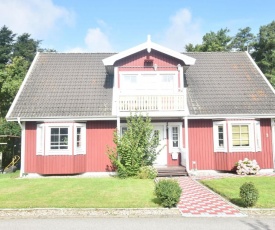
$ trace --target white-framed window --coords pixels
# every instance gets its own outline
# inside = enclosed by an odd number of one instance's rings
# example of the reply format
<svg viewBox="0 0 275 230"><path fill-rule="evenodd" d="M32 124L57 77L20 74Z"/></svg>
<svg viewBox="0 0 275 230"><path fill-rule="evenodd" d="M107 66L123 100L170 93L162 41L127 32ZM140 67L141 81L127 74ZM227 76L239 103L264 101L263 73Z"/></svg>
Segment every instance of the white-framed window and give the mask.
<svg viewBox="0 0 275 230"><path fill-rule="evenodd" d="M224 121L216 121L218 122L213 122L213 129L214 147L214 151L217 152L227 152L227 137L226 126L226 122Z"/></svg>
<svg viewBox="0 0 275 230"><path fill-rule="evenodd" d="M132 90L144 91L151 90L160 90L169 91L169 92L178 90L178 72L176 71L171 71L167 72L163 71L147 72L149 71L143 72L145 71L138 72L124 71L120 73L120 88L122 91L126 91L128 93L127 91Z"/></svg>
<svg viewBox="0 0 275 230"><path fill-rule="evenodd" d="M78 124L74 124L74 145L75 143L74 150L75 150L74 153L75 155L80 154L86 154L86 124L84 123L76 123Z"/></svg>
<svg viewBox="0 0 275 230"><path fill-rule="evenodd" d="M86 154L86 123L45 123L37 125L36 148L36 155L67 155Z"/></svg>
<svg viewBox="0 0 275 230"><path fill-rule="evenodd" d="M213 127L214 149L215 152L254 152L261 151L261 140L260 121L252 120L248 120L246 121L225 121L213 122Z"/></svg>
<svg viewBox="0 0 275 230"><path fill-rule="evenodd" d="M182 145L182 123L176 122L171 122L169 123L168 124L169 142L169 152L177 152L181 151Z"/></svg>

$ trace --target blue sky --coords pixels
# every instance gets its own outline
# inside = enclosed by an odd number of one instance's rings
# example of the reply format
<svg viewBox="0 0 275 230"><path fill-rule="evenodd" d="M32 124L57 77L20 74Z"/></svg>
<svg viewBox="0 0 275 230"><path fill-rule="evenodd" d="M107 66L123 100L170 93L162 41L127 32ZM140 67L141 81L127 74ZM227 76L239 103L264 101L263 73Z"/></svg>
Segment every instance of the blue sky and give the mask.
<svg viewBox="0 0 275 230"><path fill-rule="evenodd" d="M59 52L118 52L130 48L146 41L148 33L151 35L152 41L168 47L178 51L184 51L184 46L189 43L200 43L204 34L211 31L216 31L222 28L227 28L231 30L230 34L235 35L239 28L243 28L248 26L252 28L252 32L256 35L259 31L260 26L268 24L275 20L275 0L269 0L154 0L34 0L0 0L0 26L6 25L14 32L20 34L25 32L29 33L36 39L42 40L42 47L55 49Z"/></svg>

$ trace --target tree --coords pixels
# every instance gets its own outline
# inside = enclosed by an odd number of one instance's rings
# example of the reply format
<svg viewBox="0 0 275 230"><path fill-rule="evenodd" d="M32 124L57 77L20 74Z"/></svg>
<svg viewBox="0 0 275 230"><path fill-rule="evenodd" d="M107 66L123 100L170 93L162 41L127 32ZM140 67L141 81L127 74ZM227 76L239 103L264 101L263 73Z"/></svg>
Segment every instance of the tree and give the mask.
<svg viewBox="0 0 275 230"><path fill-rule="evenodd" d="M239 29L239 31L235 36L231 44L231 46L234 50L239 51L249 51L249 49L250 47L251 49L255 42L255 37L253 33L251 33L251 28L249 27L245 27L247 28Z"/></svg>
<svg viewBox="0 0 275 230"><path fill-rule="evenodd" d="M32 39L30 34L26 33L21 34L23 35L18 36L15 43L14 42L13 51L12 57L16 57L20 56L23 57L30 63L32 62L38 49L39 45L41 42L42 41Z"/></svg>
<svg viewBox="0 0 275 230"><path fill-rule="evenodd" d="M14 57L11 63L7 65L6 65L4 69L0 71L0 96L1 100L0 111L0 116L4 118L6 114L19 88L27 72L29 66L29 62L27 61L22 57Z"/></svg>
<svg viewBox="0 0 275 230"><path fill-rule="evenodd" d="M263 26L260 27L259 33L257 37L257 41L254 47L255 50L252 55L254 58L256 62L262 71L269 80L274 87L275 87L275 21L272 21L270 24Z"/></svg>
<svg viewBox="0 0 275 230"><path fill-rule="evenodd" d="M229 51L230 49L230 41L233 39L227 34L229 33L229 29L225 28L226 29L221 29L215 33L215 32L206 33L203 37L203 41L202 44L198 44L194 46L195 45L190 44L186 45L185 48L187 52L208 52L225 51Z"/></svg>
<svg viewBox="0 0 275 230"><path fill-rule="evenodd" d="M15 34L5 26L3 26L0 30L0 69L4 68L5 66L8 62L10 60L13 47L14 37L17 35Z"/></svg>
<svg viewBox="0 0 275 230"><path fill-rule="evenodd" d="M155 160L158 153L156 149L159 143L159 136L153 133L153 127L149 118L148 117L144 118L143 116L139 115L131 116L127 118L127 131L125 131L121 137L117 131L114 134L113 140L117 148L109 148L107 153L111 162L117 169L118 176L122 178L133 176L136 176L138 173L140 168L144 166L152 165Z"/></svg>

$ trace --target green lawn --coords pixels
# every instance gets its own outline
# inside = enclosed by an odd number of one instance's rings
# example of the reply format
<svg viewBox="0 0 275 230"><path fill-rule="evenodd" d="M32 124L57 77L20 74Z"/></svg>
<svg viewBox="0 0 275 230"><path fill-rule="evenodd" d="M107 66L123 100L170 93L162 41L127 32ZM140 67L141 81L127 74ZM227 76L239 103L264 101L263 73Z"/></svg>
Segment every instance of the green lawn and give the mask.
<svg viewBox="0 0 275 230"><path fill-rule="evenodd" d="M256 187L259 191L259 199L255 207L258 208L275 208L275 177L260 177L246 176L248 177L233 178L229 178L210 180L205 180L200 182L207 186L233 203L241 207L243 207L242 203L239 196L240 187L243 183L248 182L253 182Z"/></svg>
<svg viewBox="0 0 275 230"><path fill-rule="evenodd" d="M154 192L154 180L128 179L120 179L111 177L101 178L57 178L17 179L18 173L14 174L0 174L0 208L85 208L137 208L160 207L156 202L155 204L156 198Z"/></svg>

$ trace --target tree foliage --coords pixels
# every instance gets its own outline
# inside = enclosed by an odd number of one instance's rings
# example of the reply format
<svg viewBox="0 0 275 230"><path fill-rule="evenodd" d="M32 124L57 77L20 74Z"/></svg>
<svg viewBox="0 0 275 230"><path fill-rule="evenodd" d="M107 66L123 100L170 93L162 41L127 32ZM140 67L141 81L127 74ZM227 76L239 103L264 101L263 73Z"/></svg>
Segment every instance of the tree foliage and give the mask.
<svg viewBox="0 0 275 230"><path fill-rule="evenodd" d="M4 68L7 63L8 63L10 59L12 54L14 38L15 38L16 34L15 34L5 26L3 26L0 30L0 69Z"/></svg>
<svg viewBox="0 0 275 230"><path fill-rule="evenodd" d="M156 149L158 145L159 141L158 135L153 134L153 127L151 124L150 118L139 115L131 116L127 118L127 129L121 137L118 132L119 131L114 132L114 136L113 141L116 146L115 148L109 148L107 153L112 163L116 168L119 177L123 178L127 177L136 176L142 166L152 165L156 158L158 153Z"/></svg>
<svg viewBox="0 0 275 230"><path fill-rule="evenodd" d="M232 49L236 50L237 51L248 51L253 48L255 41L256 36L252 33L251 32L251 28L249 27L245 27L247 28L239 29L239 31L235 36L232 41L231 45Z"/></svg>
<svg viewBox="0 0 275 230"><path fill-rule="evenodd" d="M272 21L270 24L263 26L260 27L259 33L257 39L257 41L254 46L255 50L252 55L255 59L256 62L265 75L269 80L273 86L274 88L275 84L275 21Z"/></svg>
<svg viewBox="0 0 275 230"><path fill-rule="evenodd" d="M232 38L228 35L229 31L229 29L225 28L226 29L221 29L215 33L216 32L210 31L212 32L207 33L203 36L203 40L202 44L198 44L194 46L195 45L190 44L186 45L185 48L187 52L209 52L226 51L230 50L230 46L229 42L230 42Z"/></svg>

